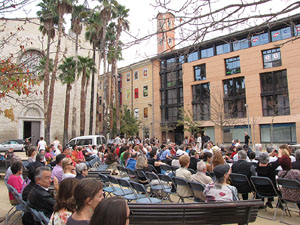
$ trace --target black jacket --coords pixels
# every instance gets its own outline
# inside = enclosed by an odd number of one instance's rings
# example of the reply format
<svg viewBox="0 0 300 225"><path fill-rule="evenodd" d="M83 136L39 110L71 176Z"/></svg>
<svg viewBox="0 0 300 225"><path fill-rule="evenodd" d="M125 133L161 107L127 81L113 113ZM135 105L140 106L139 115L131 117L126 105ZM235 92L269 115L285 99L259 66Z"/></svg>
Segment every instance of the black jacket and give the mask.
<svg viewBox="0 0 300 225"><path fill-rule="evenodd" d="M49 219L52 213L55 202L55 201L54 197L47 191L41 187L42 186L36 184L32 189L29 194L28 197L28 202L30 207L36 209L36 210L44 212L45 216L46 215Z"/></svg>
<svg viewBox="0 0 300 225"><path fill-rule="evenodd" d="M249 181L251 176L255 176L255 168L253 164L244 160L238 160L237 162L233 163L232 168L232 173L236 173L245 175L248 177Z"/></svg>

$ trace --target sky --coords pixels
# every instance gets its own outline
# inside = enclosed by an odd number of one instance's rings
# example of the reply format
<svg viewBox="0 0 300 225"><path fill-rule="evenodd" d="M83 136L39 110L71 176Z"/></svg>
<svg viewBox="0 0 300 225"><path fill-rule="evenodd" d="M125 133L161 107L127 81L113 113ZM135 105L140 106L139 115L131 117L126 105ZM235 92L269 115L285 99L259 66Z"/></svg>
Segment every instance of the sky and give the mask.
<svg viewBox="0 0 300 225"><path fill-rule="evenodd" d="M159 10L153 7L155 0L118 0L119 3L130 9L128 20L130 24L130 29L128 34L124 33L122 34L121 39L123 43L127 43L133 40L131 36L136 37L142 37L156 32L156 22L155 18L158 12L165 12L161 9ZM153 37L133 46L124 49L122 54L124 59L123 61L118 62L118 67L122 67L156 55L157 49L157 43L156 38L154 35ZM266 4L265 6L258 9L252 9L256 11L259 10L270 12L272 10L277 10L282 8L286 5L297 1L295 0L272 0L271 3ZM36 6L41 0L31 0L31 4L27 6L24 10L17 13L18 17L36 17L36 13L40 8ZM240 0L210 0L214 9L222 7L230 2L230 4L241 1ZM171 7L178 10L186 0L171 0ZM92 7L99 2L96 0L88 0L89 6ZM212 34L209 38L219 35L225 35L225 33L219 33ZM12 17L16 17L16 13L6 16ZM199 0L188 0L192 2L202 2ZM71 17L67 15L65 18L66 22ZM70 23L66 23L67 29L70 27ZM300 13L299 9L292 13ZM202 9L201 14L206 12ZM251 11L249 12L244 12L251 15ZM243 0L249 2L254 0ZM182 15L182 11L177 13ZM176 32L177 37L180 36Z"/></svg>

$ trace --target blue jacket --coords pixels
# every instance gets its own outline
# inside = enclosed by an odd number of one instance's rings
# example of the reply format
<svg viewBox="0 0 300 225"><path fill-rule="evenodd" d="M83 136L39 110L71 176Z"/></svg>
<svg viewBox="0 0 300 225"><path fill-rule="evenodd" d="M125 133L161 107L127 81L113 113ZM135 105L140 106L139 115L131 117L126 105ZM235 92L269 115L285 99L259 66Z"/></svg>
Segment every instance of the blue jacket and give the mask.
<svg viewBox="0 0 300 225"><path fill-rule="evenodd" d="M132 170L135 170L136 162L136 160L132 158L130 158L127 163L126 169L127 168L128 168Z"/></svg>

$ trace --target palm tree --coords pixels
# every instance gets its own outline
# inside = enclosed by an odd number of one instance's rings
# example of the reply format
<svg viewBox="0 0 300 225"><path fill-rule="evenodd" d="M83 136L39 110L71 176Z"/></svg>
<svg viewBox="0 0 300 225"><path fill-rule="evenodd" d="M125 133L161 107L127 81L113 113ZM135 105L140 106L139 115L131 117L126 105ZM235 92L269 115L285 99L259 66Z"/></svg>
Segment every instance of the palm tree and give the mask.
<svg viewBox="0 0 300 225"><path fill-rule="evenodd" d="M85 116L86 102L87 90L89 83L89 78L91 73L95 73L96 71L96 67L94 62L93 59L92 59L88 57L84 57L78 56L78 72L81 73L82 73L81 88L81 92L80 109L80 134L81 136L84 135L85 131Z"/></svg>
<svg viewBox="0 0 300 225"><path fill-rule="evenodd" d="M37 5L42 8L37 13L37 14L40 19L41 24L39 28L43 35L47 35L47 44L46 57L44 71L43 70L44 76L43 75L44 81L44 118L46 122L45 123L45 134L48 130L47 124L48 118L47 119L48 112L49 90L49 79L50 81L49 72L50 51L50 47L51 41L55 36L55 30L54 26L58 24L58 16L55 9L55 0L43 0L42 2ZM50 141L46 139L46 141L48 141L49 142ZM49 128L50 130L50 125Z"/></svg>
<svg viewBox="0 0 300 225"><path fill-rule="evenodd" d="M87 17L89 12L88 11L83 5L73 5L73 9L71 23L71 30L75 33L76 37L75 38L75 55L76 69L75 73L77 74L77 67L78 57L77 59L78 53L78 38L82 31L82 23L83 19ZM74 90L75 90L73 97L73 101L72 118L72 137L75 137L76 135L76 127L77 121L76 123L77 113L77 108L75 103L77 99L77 82L75 82L75 86Z"/></svg>
<svg viewBox="0 0 300 225"><path fill-rule="evenodd" d="M100 13L98 12L94 12L88 20L87 23L86 33L85 34L86 40L89 40L93 47L93 60L95 64L96 56L96 48L99 44L99 40L101 36L101 29L102 25L101 22ZM92 134L93 123L94 101L94 93L95 87L94 89L95 83L95 75L93 71L92 75L91 92L90 115L89 134Z"/></svg>
<svg viewBox="0 0 300 225"><path fill-rule="evenodd" d="M108 0L99 0L100 3L102 3L102 7L100 11L100 16L102 23L102 30L100 39L99 44L99 51L98 70L98 79L100 74L100 67L102 59L105 60L105 46L106 42L107 26L110 20L111 20L112 8L112 1ZM100 110L99 97L100 97L98 93L97 92L97 96L96 113L96 132L100 132ZM100 84L100 80L99 78L98 80L98 86L97 84L98 88ZM105 77L105 81L103 82L106 82L107 77ZM105 67L104 70L105 72Z"/></svg>
<svg viewBox="0 0 300 225"><path fill-rule="evenodd" d="M64 123L63 146L67 143L68 139L69 116L70 104L70 93L72 88L72 84L73 84L75 80L76 64L75 59L74 61L73 57L69 57L64 59L63 63L58 67L61 72L59 76L59 80L60 79L62 83L67 85L66 90L65 108Z"/></svg>
<svg viewBox="0 0 300 225"><path fill-rule="evenodd" d="M126 9L126 7L122 5L115 2L113 17L117 19L116 31L117 29L116 36L115 47L114 49L116 52L113 62L113 64L117 64L118 54L120 43L120 36L123 30L129 30L129 21L127 20L128 16L129 9ZM116 84L115 85L115 96L116 102L115 100L116 108L116 119L117 133L120 134L120 117L119 98L118 81L117 77L118 77L117 67L116 65L112 67L116 70L111 72L116 79L115 80Z"/></svg>
<svg viewBox="0 0 300 225"><path fill-rule="evenodd" d="M45 125L45 138L49 143L50 141L50 129L52 114L52 108L54 97L54 90L56 78L56 75L58 67L58 58L60 50L62 34L63 34L63 18L64 14L73 12L72 11L72 1L74 0L56 0L56 8L58 11L59 18L58 23L58 31L59 29L58 35L58 39L57 43L55 56L54 61L54 65L52 74L51 78L49 95L49 99L47 111L47 119Z"/></svg>

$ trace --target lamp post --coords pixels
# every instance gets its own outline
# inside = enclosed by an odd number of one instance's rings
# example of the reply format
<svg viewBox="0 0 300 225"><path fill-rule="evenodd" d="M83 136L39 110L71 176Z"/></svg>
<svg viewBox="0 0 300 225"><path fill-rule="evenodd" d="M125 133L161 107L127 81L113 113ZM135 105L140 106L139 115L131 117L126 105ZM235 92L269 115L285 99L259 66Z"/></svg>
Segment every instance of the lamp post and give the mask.
<svg viewBox="0 0 300 225"><path fill-rule="evenodd" d="M250 128L249 115L248 104L243 105L245 106L247 115L248 125L248 134L250 134L250 140L251 138ZM249 144L250 144L250 143L249 142Z"/></svg>

